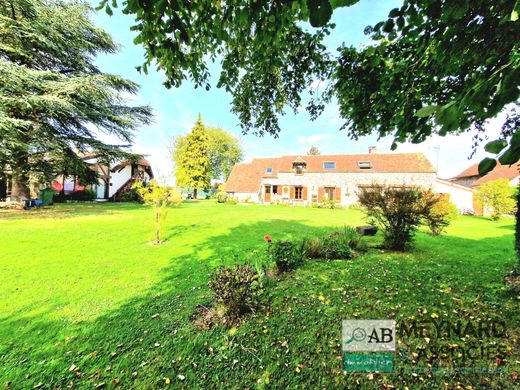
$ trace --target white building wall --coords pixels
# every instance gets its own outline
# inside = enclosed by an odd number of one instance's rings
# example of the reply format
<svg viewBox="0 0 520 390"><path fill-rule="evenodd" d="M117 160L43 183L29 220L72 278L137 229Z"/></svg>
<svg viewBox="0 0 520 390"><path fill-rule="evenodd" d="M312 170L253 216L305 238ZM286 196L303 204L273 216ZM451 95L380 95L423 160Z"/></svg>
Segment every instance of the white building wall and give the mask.
<svg viewBox="0 0 520 390"><path fill-rule="evenodd" d="M473 204L473 190L470 188L463 188L462 186L441 180L435 180L432 190L436 193L448 194L450 197L450 201L455 204L458 209L461 213L468 212L468 211L472 212L474 211Z"/></svg>
<svg viewBox="0 0 520 390"><path fill-rule="evenodd" d="M307 198L303 201L311 202L313 195L317 196L319 187L340 187L341 202L341 206L347 206L358 201L357 193L360 185L371 185L375 184L390 185L412 185L427 188L431 188L436 177L436 173L378 173L374 172L346 173L329 172L327 173L311 173L307 172L302 175L296 175L293 173L279 173L277 178L264 178L262 181L262 197L265 198L264 189L264 185L268 184L273 185L280 185L278 191L281 195L272 197L272 201L281 200L288 200L290 195L288 188L284 193L284 186L302 186L307 187Z"/></svg>
<svg viewBox="0 0 520 390"><path fill-rule="evenodd" d="M121 171L117 172L110 172L111 177L110 179L109 198L116 193L118 189L122 187L131 177L131 165L126 165Z"/></svg>
<svg viewBox="0 0 520 390"><path fill-rule="evenodd" d="M228 193L230 197L236 199L240 202L244 202L246 199L250 202L258 203L259 201L259 194L257 193L236 193L230 192Z"/></svg>

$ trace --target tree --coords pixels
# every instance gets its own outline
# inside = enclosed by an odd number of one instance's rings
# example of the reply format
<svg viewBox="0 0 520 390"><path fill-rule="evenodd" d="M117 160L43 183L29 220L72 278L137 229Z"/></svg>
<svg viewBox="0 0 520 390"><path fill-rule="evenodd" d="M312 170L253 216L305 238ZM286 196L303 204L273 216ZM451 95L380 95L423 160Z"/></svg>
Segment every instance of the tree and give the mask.
<svg viewBox="0 0 520 390"><path fill-rule="evenodd" d="M155 244L159 244L162 242L160 238L160 230L166 218L169 205L170 206L179 206L182 202L182 196L173 188L165 186L159 186L156 180L152 180L150 184L145 183L140 181L136 182L132 188L136 190L145 205L151 206L152 208L154 219Z"/></svg>
<svg viewBox="0 0 520 390"><path fill-rule="evenodd" d="M123 12L136 15L137 41L148 51L143 71L155 60L166 73L166 87L178 86L189 77L198 86L210 87L206 59L222 58L222 68L217 86L225 88L233 96L232 109L239 116L243 130L277 135L279 131L278 116L288 106L296 110L301 104L302 93L316 80L329 81L322 93L307 106L312 118L320 114L329 98L338 98L341 116L345 121L343 127L353 139L375 132L381 136L394 135L394 149L400 141L421 142L434 133L442 135L467 131L473 128L483 132L484 120L493 117L509 104L515 104L519 96L520 60L517 54L520 43L519 13L520 3L510 0L485 1L406 0L402 7L390 10L388 19L366 28L365 32L372 38L372 43L358 50L342 44L337 58L328 52L322 42L335 26L329 22L334 9L352 5L359 0L253 1L238 0L231 2L192 2L169 5L165 2L124 2ZM519 116L514 111L507 121L515 122ZM101 5L111 10L108 0L102 0ZM504 132L503 139L512 136Z"/></svg>
<svg viewBox="0 0 520 390"><path fill-rule="evenodd" d="M208 147L210 170L210 176L212 179L224 181L228 178L234 165L243 160L243 151L241 147L239 139L223 129L214 127L205 127L209 140ZM187 135L181 135L174 138L172 152L172 159L177 164L185 151Z"/></svg>
<svg viewBox="0 0 520 390"><path fill-rule="evenodd" d="M209 139L210 169L210 174L213 179L226 181L229 176L234 165L242 160L244 155L239 139L223 129L215 127L208 127L207 131Z"/></svg>
<svg viewBox="0 0 520 390"><path fill-rule="evenodd" d="M135 156L123 151L119 146L103 143L97 137L97 131L114 135L126 145L132 142L132 131L137 125L150 123L151 113L149 107L131 107L126 105L121 93L136 93L139 88L136 84L119 76L103 73L92 63L97 53L115 53L118 46L106 32L96 27L87 17L91 9L88 4L82 2L30 0L0 0L0 166L8 166L12 172L12 200L16 202L29 198L29 180L48 181L57 174L64 172L82 177L86 181L91 182L96 180L88 171L88 164L78 156L78 152L96 151L101 158L131 158Z"/></svg>
<svg viewBox="0 0 520 390"><path fill-rule="evenodd" d="M316 146L311 146L308 152L307 151L307 155L312 155L316 156L321 154L319 150Z"/></svg>
<svg viewBox="0 0 520 390"><path fill-rule="evenodd" d="M480 185L477 195L484 206L488 208L491 213L490 218L494 221L500 220L500 215L513 213L515 209L514 190L507 179L495 179L497 180L492 180Z"/></svg>
<svg viewBox="0 0 520 390"><path fill-rule="evenodd" d="M198 190L210 188L210 167L209 138L199 113L197 121L191 132L183 139L178 139L175 144L173 154L176 164L175 177L178 186L193 189L194 198L196 199Z"/></svg>

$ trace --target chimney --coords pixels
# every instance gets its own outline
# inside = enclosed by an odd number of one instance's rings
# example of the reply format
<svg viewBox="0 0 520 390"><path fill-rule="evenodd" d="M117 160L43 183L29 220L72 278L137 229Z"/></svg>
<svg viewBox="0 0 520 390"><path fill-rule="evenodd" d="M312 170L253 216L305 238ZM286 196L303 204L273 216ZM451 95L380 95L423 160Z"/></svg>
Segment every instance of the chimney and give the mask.
<svg viewBox="0 0 520 390"><path fill-rule="evenodd" d="M376 146L369 146L369 150L368 148L369 154L373 154L377 153L377 149Z"/></svg>

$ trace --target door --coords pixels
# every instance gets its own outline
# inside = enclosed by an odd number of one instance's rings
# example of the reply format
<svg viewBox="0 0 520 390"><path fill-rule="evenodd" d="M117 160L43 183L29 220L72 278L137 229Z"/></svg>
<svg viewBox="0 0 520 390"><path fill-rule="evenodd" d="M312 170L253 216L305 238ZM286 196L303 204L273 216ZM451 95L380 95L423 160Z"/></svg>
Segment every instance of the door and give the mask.
<svg viewBox="0 0 520 390"><path fill-rule="evenodd" d="M97 184L96 189L96 198L100 199L104 199L105 197L105 186L104 182L101 181Z"/></svg>
<svg viewBox="0 0 520 390"><path fill-rule="evenodd" d="M265 185L265 200L266 202L270 202L271 200L271 185Z"/></svg>

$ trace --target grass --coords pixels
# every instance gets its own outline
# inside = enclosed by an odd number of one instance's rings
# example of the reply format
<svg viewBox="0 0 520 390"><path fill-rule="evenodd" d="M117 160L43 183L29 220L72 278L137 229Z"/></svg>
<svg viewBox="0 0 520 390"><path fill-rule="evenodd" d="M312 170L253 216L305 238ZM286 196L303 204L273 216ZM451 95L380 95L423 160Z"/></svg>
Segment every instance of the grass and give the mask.
<svg viewBox="0 0 520 390"><path fill-rule="evenodd" d="M373 249L351 261L309 261L294 273L280 278L269 292L269 305L247 319L240 328L199 330L190 321L197 305L212 302L207 285L209 271L222 264L232 264L235 254L264 247L263 236L270 233L274 240L323 234L346 224L354 226L363 223L363 214L356 210L336 210L218 204L210 201L194 201L170 210L164 231L167 241L159 246L146 245L153 237L150 209L134 204L68 204L33 212L0 212L0 383L9 388L91 388L97 386L129 388L230 388L324 387L408 388L441 388L461 386L496 388L515 388L515 372L519 372L519 301L504 288L504 275L515 263L513 248L513 220L505 218L497 224L481 217L459 217L448 229L446 236L434 237L419 231L416 248L406 255ZM341 320L355 318L394 318L400 321L425 320L435 316L448 321L464 320L481 323L492 317L506 322L507 338L441 338L428 341L423 337L399 337L395 374L343 374L341 367ZM485 367L504 372L482 373L410 371L415 367L429 368L420 356L413 365L404 362L403 352L415 353L430 344L463 346L497 344L504 355L482 358L461 365L468 369ZM382 241L379 235L368 242L374 246ZM462 360L455 355L458 367Z"/></svg>

